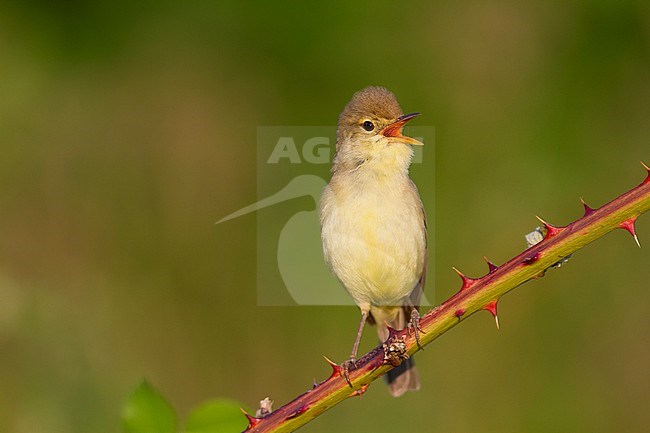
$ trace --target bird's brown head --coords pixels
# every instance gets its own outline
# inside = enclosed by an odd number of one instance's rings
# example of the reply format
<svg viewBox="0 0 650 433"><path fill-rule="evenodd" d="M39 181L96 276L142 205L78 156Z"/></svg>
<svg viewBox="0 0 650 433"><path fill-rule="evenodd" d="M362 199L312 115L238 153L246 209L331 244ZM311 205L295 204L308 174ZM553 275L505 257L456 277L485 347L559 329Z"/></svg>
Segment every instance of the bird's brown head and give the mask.
<svg viewBox="0 0 650 433"><path fill-rule="evenodd" d="M423 143L413 138L402 135L402 129L407 122L420 114L414 113L404 115L395 95L384 87L370 86L355 93L340 115L338 124L336 149L338 158L334 163L351 163L356 164L374 158L396 154L408 154L410 162L411 149L403 145L422 145Z"/></svg>
<svg viewBox="0 0 650 433"><path fill-rule="evenodd" d="M422 143L410 137L406 137L401 134L402 127L419 113L404 115L395 95L384 87L370 86L355 93L351 100L339 116L339 121L337 135L340 140L358 139L362 140L375 136L382 136L390 139L390 143L399 143L417 145L422 145Z"/></svg>

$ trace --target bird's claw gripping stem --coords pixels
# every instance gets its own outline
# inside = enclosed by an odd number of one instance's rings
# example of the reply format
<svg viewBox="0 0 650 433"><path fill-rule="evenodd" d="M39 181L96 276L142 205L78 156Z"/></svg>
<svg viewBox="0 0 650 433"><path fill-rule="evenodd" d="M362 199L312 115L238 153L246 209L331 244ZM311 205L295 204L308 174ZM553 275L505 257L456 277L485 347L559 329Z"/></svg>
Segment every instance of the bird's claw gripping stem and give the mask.
<svg viewBox="0 0 650 433"><path fill-rule="evenodd" d="M425 350L421 344L420 339L420 333L424 334L425 333L420 326L420 316L419 312L415 307L411 311L411 316L410 320L407 325L407 331L409 335L413 334L415 338L417 345L420 350Z"/></svg>

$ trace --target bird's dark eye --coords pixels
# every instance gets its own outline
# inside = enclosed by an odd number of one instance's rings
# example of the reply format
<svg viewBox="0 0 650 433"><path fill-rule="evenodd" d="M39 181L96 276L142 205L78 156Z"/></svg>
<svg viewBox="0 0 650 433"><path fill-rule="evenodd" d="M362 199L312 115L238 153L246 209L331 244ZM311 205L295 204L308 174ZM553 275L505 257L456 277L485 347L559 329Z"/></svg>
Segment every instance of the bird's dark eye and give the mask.
<svg viewBox="0 0 650 433"><path fill-rule="evenodd" d="M367 120L363 122L362 126L365 130L369 132L373 130L374 130L375 126L373 122L368 120Z"/></svg>

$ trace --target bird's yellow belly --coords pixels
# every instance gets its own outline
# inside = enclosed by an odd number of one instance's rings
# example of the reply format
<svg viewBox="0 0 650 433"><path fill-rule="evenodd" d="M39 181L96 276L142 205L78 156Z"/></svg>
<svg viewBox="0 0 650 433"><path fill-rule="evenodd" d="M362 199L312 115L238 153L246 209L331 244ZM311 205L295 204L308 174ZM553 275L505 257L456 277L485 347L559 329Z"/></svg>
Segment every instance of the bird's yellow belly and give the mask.
<svg viewBox="0 0 650 433"><path fill-rule="evenodd" d="M423 270L425 241L420 209L400 203L380 202L347 207L343 206L337 210L338 217L333 220L337 222L330 228L330 239L334 241L329 249L329 260L338 277L359 306L365 304L388 306L402 305L418 282Z"/></svg>

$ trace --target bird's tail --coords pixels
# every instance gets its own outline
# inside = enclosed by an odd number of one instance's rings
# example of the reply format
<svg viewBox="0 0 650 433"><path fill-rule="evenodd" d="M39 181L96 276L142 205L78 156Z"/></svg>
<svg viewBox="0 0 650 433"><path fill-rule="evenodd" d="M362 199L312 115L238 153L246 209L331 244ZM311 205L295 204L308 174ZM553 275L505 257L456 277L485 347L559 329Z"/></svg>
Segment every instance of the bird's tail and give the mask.
<svg viewBox="0 0 650 433"><path fill-rule="evenodd" d="M412 356L405 360L398 366L391 370L384 376L387 382L390 394L394 397L398 397L409 391L419 390L420 386L419 375L414 363ZM387 322L389 326L397 330L401 330L405 328L407 324L407 318L410 314L407 316L407 308L400 308L398 313L395 318ZM377 320L377 329L380 342L385 342L389 336L389 332L384 321Z"/></svg>

